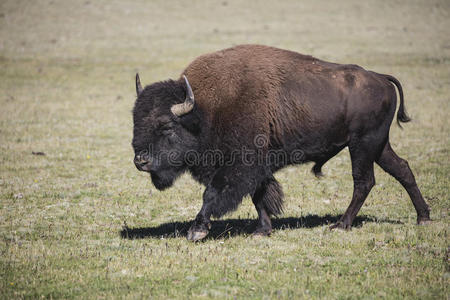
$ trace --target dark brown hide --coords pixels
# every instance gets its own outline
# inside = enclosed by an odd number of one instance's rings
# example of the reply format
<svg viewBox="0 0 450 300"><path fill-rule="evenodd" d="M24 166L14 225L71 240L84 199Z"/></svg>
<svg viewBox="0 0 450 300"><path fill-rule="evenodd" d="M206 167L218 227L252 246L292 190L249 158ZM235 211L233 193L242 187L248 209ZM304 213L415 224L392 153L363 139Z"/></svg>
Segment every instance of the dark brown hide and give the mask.
<svg viewBox="0 0 450 300"><path fill-rule="evenodd" d="M202 155L211 150L217 150L229 159L233 151L247 149L255 151L250 163L244 163L239 154L230 165L214 163L206 164L190 164L180 158L180 164L172 175L170 168L162 163L144 164L156 182L163 188L170 186L175 178L184 170L188 171L200 182L206 185L203 201L203 206L189 232L188 238L192 240L201 239L207 234L211 215L219 217L237 207L245 195L251 195L259 216L257 234L270 234L271 228L269 216L281 213L283 192L273 176L273 172L287 165L311 161L315 163L313 170L316 175L320 175L322 165L346 146L350 149L354 189L351 204L336 226L348 229L375 182L372 163L377 162L381 167L400 181L410 195L417 212L419 223L429 220L429 209L418 189L413 175L406 162L395 154L389 144L389 131L396 109L396 85L399 91L400 103L397 121L405 122L410 121L405 111L402 88L398 80L391 76L368 71L358 66L331 63L290 51L259 45L242 45L198 57L181 73L188 78L195 97L195 105L191 112L180 116L170 114L170 107L183 101L187 90L183 79L150 85L139 95L134 111L135 132L133 143L136 152L147 144L168 151L150 128L158 128L159 123L170 124L171 132L182 142L170 144L182 153L192 150ZM272 151L282 151L286 160L268 159L266 154ZM143 170L138 160L137 168Z"/></svg>

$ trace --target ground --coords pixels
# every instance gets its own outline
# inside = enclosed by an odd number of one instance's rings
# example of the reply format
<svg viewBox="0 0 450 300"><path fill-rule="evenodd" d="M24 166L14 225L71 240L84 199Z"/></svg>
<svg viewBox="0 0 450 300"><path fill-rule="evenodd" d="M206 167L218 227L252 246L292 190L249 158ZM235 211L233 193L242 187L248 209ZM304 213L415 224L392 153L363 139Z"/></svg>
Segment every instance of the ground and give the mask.
<svg viewBox="0 0 450 300"><path fill-rule="evenodd" d="M1 0L0 9L0 297L5 298L240 298L431 298L444 299L449 297L450 275L449 209L450 163L450 2L445 1L290 1L106 1L17 1ZM131 110L135 99L134 76L138 70L144 84L178 76L188 63L201 54L243 43L259 43L289 49L339 63L353 63L375 71L395 75L403 84L406 106L413 120L401 130L394 124L391 129L391 141L396 152L409 161L425 198L431 208L432 224L416 226L416 213L406 193L394 179L376 167L377 184L366 201L352 231L328 231L328 225L336 221L349 204L353 185L348 150L344 151L324 166L325 177L317 180L310 172L311 165L287 168L275 174L285 191L285 214L274 221L275 229L270 238L251 237L256 212L247 197L237 211L213 223L213 231L206 241L192 244L185 239L186 230L200 207L203 188L186 175L179 179L173 188L163 192L156 191L147 175L137 171L133 163Z"/></svg>

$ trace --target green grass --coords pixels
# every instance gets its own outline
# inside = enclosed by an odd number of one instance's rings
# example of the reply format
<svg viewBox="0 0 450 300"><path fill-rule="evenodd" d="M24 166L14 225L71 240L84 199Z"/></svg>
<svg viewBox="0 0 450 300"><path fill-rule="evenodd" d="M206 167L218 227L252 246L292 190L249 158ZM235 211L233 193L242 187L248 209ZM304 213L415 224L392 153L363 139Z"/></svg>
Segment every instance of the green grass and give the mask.
<svg viewBox="0 0 450 300"><path fill-rule="evenodd" d="M278 298L448 298L450 282L449 197L450 175L450 6L448 1L220 1L3 1L0 8L0 298L9 298ZM134 73L139 70L143 83L177 77L189 62L200 54L243 43L260 43L289 49L335 62L359 64L366 68L396 76L403 84L407 108L414 120L401 130L394 124L391 130L391 141L395 150L410 163L422 192L432 211L433 224L425 226L415 226L416 214L407 194L395 180L376 167L377 183L360 212L357 224L351 231L328 231L327 223L333 222L349 205L353 185L348 151L343 151L324 167L325 178L318 180L309 172L311 165L287 168L276 174L286 194L286 214L276 221L276 229L270 238L253 238L250 234L257 214L247 198L239 209L216 223L209 239L196 245L187 241L183 235L201 205L202 187L185 175L168 191L158 192L147 177L133 166L131 109L134 103ZM46 156L31 155L32 151L44 151Z"/></svg>

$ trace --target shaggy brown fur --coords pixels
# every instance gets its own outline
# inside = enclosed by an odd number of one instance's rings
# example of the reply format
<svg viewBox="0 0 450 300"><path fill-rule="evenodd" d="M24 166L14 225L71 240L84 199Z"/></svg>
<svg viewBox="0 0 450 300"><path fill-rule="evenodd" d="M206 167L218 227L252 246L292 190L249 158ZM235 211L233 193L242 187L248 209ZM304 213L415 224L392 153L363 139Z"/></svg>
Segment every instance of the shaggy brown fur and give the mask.
<svg viewBox="0 0 450 300"><path fill-rule="evenodd" d="M138 169L149 172L156 187L163 189L169 187L178 175L187 170L200 182L206 185L203 201L203 206L189 232L188 238L192 240L201 239L207 234L211 215L219 217L237 207L245 195L251 195L259 216L257 234L269 234L271 230L270 215L281 214L283 193L272 173L286 165L314 161L313 172L320 176L322 165L345 147L349 147L352 163L352 172L355 185L351 204L335 227L349 228L353 220L374 184L373 163L376 162L403 185L410 195L417 212L419 223L429 220L429 209L418 189L413 175L406 162L394 154L389 143L389 129L396 110L396 94L394 85L399 89L400 105L397 115L397 122L406 122L410 120L405 112L402 88L398 80L391 76L368 71L356 65L343 65L331 63L290 51L259 45L242 45L197 57L183 72L189 81L196 99L192 111L182 115L170 112L172 105L183 103L190 85L181 77L178 81L159 82L148 86L142 91L137 87L138 97L134 110L134 132L133 145ZM205 163L188 162L186 153L193 150L202 157L211 150L219 151L230 164L214 162ZM157 155L176 149L178 156L171 163ZM248 160L243 150L253 150ZM275 152L283 157L268 157ZM147 148L152 148L144 155L139 154ZM239 149L237 156L232 156Z"/></svg>

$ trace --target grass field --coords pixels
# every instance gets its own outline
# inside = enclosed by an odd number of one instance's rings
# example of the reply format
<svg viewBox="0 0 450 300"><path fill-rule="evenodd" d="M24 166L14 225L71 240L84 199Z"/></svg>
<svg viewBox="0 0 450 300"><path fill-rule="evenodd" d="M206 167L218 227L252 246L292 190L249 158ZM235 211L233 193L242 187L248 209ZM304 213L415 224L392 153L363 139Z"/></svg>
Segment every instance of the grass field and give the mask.
<svg viewBox="0 0 450 300"><path fill-rule="evenodd" d="M381 298L450 299L450 219L450 5L449 1L289 1L91 1L17 1L1 0L0 8L0 298L253 298L257 299L282 298ZM368 69L396 76L403 84L407 109L414 120L401 130L394 124L391 130L391 141L397 153L408 160L426 200L432 209L432 225L415 226L416 214L407 194L394 179L376 167L377 186L371 191L352 231L331 231L327 229L349 205L353 185L348 150L344 151L324 166L325 177L319 180L310 173L311 165L287 168L275 174L285 191L285 215L274 221L275 229L270 238L255 238L250 235L257 214L248 198L237 211L213 223L213 231L205 242L193 244L185 239L186 230L200 208L203 188L185 175L168 191L158 192L145 174L138 172L133 164L131 110L135 100L134 73L139 70L143 83L178 77L183 68L198 55L242 43L266 44L296 51L334 62L358 64Z"/></svg>

